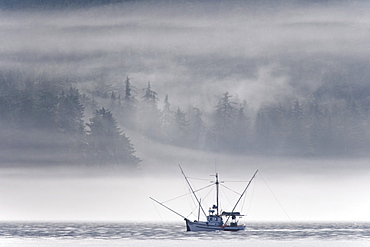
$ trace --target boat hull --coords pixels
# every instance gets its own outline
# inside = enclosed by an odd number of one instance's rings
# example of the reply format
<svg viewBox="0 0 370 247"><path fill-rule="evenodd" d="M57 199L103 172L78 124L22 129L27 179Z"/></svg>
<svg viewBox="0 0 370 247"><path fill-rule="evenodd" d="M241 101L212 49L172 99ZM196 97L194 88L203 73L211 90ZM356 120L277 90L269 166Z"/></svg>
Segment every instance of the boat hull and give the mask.
<svg viewBox="0 0 370 247"><path fill-rule="evenodd" d="M245 225L229 226L231 225L213 225L207 222L195 221L186 220L186 223L187 231L236 231L245 230Z"/></svg>

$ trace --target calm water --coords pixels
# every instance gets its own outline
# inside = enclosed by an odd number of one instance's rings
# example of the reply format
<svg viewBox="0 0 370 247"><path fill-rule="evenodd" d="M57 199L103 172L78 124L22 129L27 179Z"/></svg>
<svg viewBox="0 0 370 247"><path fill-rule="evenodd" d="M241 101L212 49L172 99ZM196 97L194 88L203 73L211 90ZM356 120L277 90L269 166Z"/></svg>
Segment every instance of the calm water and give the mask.
<svg viewBox="0 0 370 247"><path fill-rule="evenodd" d="M236 242L240 246L355 246L370 246L370 223L256 223L250 224L245 232L185 232L185 224L148 223L144 224L140 223L0 223L0 246L149 246L153 246L195 246L235 246Z"/></svg>

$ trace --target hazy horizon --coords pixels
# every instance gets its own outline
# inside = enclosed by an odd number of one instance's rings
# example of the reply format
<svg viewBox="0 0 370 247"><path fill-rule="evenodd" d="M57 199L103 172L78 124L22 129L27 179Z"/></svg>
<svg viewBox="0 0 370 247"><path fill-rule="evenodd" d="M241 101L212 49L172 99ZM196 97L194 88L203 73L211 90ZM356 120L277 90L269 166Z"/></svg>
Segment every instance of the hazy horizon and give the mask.
<svg viewBox="0 0 370 247"><path fill-rule="evenodd" d="M228 188L241 192L257 168L259 172L248 191L242 212L248 215L241 221L247 224L254 221L284 221L288 222L313 221L342 221L357 222L370 221L370 216L367 209L370 203L366 195L369 182L368 159L333 160L292 158L280 158L274 159L263 157L220 155L179 148L172 149L168 154L160 143L155 146L146 147L144 159L140 167L141 171L133 173L120 169L108 168L58 167L2 168L0 192L2 199L0 208L4 214L0 217L0 221L120 221L139 222L143 221L182 222L181 218L151 201L149 196L164 202L189 192L178 165L182 166L187 176L197 178L213 180L211 176L217 170L222 181L245 181L242 183L224 183ZM192 200L188 196L166 203L174 210L192 219L196 219L196 213L190 214L196 207L192 206ZM229 201L235 193L221 195L226 210L230 209ZM200 188L210 184L206 181L190 180L194 187ZM213 202L213 192L209 192L206 206ZM223 189L227 194L231 191Z"/></svg>

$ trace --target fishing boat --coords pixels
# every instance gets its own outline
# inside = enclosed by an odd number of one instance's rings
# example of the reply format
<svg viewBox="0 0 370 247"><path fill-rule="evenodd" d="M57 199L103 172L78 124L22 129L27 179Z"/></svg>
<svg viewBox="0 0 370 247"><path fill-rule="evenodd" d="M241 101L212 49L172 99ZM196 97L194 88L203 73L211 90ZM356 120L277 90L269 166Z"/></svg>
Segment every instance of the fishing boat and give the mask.
<svg viewBox="0 0 370 247"><path fill-rule="evenodd" d="M198 216L198 220L190 220L186 217L167 206L163 203L158 201L151 197L150 199L174 213L181 217L185 220L186 224L186 231L236 231L245 230L246 227L245 224L239 224L239 219L245 216L238 212L235 211L239 203L245 194L251 183L258 171L256 171L241 194L231 211L227 211L219 210L219 187L220 183L218 173L215 173L215 181L212 181L216 188L216 201L214 205L208 209L208 214L206 214L201 202L189 181L188 177L185 174L180 165L179 167L199 207ZM206 221L199 221L200 212L201 210L206 217Z"/></svg>

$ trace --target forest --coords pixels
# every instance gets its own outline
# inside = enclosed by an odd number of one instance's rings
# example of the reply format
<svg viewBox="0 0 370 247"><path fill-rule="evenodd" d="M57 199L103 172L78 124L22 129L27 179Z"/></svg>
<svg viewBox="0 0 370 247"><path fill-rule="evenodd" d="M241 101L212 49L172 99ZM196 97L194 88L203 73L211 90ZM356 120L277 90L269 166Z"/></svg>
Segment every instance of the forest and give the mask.
<svg viewBox="0 0 370 247"><path fill-rule="evenodd" d="M247 99L239 99L237 95L231 95L227 90L222 94L216 95L218 100L210 111L197 105L172 106L170 99L177 95L158 95L154 88L155 83L148 82L145 88L138 90L138 86L129 77L123 78L118 87L103 82L85 92L79 91L77 81L44 75L31 79L11 71L1 71L0 78L0 144L3 155L1 162L9 164L25 162L18 154L48 154L47 163L53 162L67 164L83 164L96 166L111 165L137 167L141 160L135 154L135 148L141 149L126 135L125 130L133 131L155 141L185 148L231 154L253 155L321 157L352 156L363 156L369 154L370 127L368 86L338 85L332 88L321 88L304 98L290 99L263 104L257 109L252 109ZM29 158L26 162L32 162Z"/></svg>
<svg viewBox="0 0 370 247"><path fill-rule="evenodd" d="M29 80L19 81L17 76L14 77L12 73L1 73L0 86L0 145L2 152L1 163L30 163L43 161L47 163L80 164L87 164L95 166L106 164L119 166L123 164L127 166L136 167L141 160L135 156L135 150L130 140L119 127L116 119L109 110L92 102L76 88L72 86L68 87L68 81L55 81L45 78L35 81ZM88 121L84 121L85 105L89 107L95 106ZM39 157L46 153L50 156L46 159ZM25 156L28 160L22 160ZM27 153L31 155L22 155Z"/></svg>

